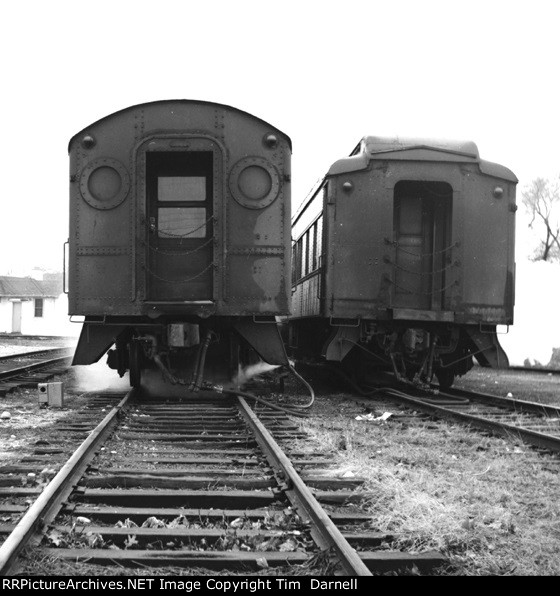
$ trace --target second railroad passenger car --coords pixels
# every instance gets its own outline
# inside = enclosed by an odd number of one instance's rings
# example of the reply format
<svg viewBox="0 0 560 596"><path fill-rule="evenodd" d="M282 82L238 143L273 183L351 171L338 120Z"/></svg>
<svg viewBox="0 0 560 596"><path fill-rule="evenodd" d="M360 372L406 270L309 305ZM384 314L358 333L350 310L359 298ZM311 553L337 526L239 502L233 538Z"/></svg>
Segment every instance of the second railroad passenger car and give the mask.
<svg viewBox="0 0 560 596"><path fill-rule="evenodd" d="M498 342L496 326L513 324L514 293L515 175L507 168L481 159L475 143L416 139L382 138L370 136L363 138L350 156L334 163L322 181L303 204L292 220L293 245L291 348L300 357L317 357L338 363L358 380L375 366L392 369L399 379L425 386L435 374L443 388L451 385L455 377L469 371L474 356L483 366L506 367L509 360Z"/></svg>

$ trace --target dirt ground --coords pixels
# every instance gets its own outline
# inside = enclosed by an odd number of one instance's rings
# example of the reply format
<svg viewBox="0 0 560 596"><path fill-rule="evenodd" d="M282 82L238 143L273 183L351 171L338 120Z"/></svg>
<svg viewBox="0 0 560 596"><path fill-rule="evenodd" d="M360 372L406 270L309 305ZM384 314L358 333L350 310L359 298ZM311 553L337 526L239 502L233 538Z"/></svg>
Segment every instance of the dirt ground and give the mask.
<svg viewBox="0 0 560 596"><path fill-rule="evenodd" d="M560 504L558 497L560 486L560 457L540 453L516 440L490 436L454 423L439 421L384 400L353 398L346 393L335 393L317 383L318 393L312 418L301 423L311 438L297 446L332 453L341 474L352 474L365 478L363 508L371 513L371 527L377 531L394 533L399 536L395 545L409 551L437 550L449 558L451 565L444 573L455 575L560 575ZM494 371L477 367L456 384L461 387L504 396L510 393L516 398L560 405L560 376L510 371ZM366 418L379 418L391 414L386 420L371 421Z"/></svg>
<svg viewBox="0 0 560 596"><path fill-rule="evenodd" d="M456 424L432 419L403 409L389 402L352 397L347 391L325 387L316 382L317 394L310 419L296 419L310 437L293 446L300 450L330 453L340 473L364 477L362 510L371 513L371 529L396 534L395 547L411 552L436 549L449 558L451 564L445 573L455 575L560 575L560 475L560 458L540 453L514 440L492 437ZM32 442L52 436L58 420L71 416L88 401L75 371L59 379L67 384L67 400L64 409L41 409L37 402L37 392L31 389L19 390L0 398L0 410L9 412L11 417L0 421L0 465L17 460ZM476 368L457 382L457 386L505 396L510 392L515 398L560 404L560 376ZM281 401L292 399L297 392L299 401L306 399L301 387L288 387L289 395L272 397ZM384 413L392 414L384 421L357 420L358 416L380 417Z"/></svg>
<svg viewBox="0 0 560 596"><path fill-rule="evenodd" d="M456 380L454 387L494 394L505 398L510 392L514 399L533 401L555 405L560 405L560 373L549 373L509 370L496 370L475 366L470 372Z"/></svg>
<svg viewBox="0 0 560 596"><path fill-rule="evenodd" d="M64 382L64 406L60 408L46 407L38 401L39 395L37 389L33 388L18 389L0 397L0 414L8 414L0 422L0 465L6 465L18 460L23 454L31 450L36 441L65 441L57 431L57 423L74 417L76 412L84 408L87 403L88 384L82 378L81 370L73 370L66 374L52 378L49 382ZM43 349L75 346L75 338L36 338L0 337L0 355L5 355Z"/></svg>

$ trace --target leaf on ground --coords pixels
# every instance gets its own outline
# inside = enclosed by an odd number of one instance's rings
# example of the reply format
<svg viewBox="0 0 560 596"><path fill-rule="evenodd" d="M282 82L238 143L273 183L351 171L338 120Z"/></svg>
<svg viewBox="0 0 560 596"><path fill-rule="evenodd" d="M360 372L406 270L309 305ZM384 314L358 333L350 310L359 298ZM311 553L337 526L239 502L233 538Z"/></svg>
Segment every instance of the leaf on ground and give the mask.
<svg viewBox="0 0 560 596"><path fill-rule="evenodd" d="M59 546L63 543L64 539L64 535L56 529L51 529L46 535L47 539L55 546Z"/></svg>
<svg viewBox="0 0 560 596"><path fill-rule="evenodd" d="M188 528L188 522L185 516L183 514L172 520L167 525L168 528L176 528L180 526L187 526Z"/></svg>
<svg viewBox="0 0 560 596"><path fill-rule="evenodd" d="M138 527L138 524L128 518L123 521L118 521L115 525L116 527L123 528Z"/></svg>
<svg viewBox="0 0 560 596"><path fill-rule="evenodd" d="M88 533L87 536L87 542L90 548L100 547L104 545L104 541L101 535L100 534Z"/></svg>
<svg viewBox="0 0 560 596"><path fill-rule="evenodd" d="M235 519L228 525L233 528L237 528L242 527L244 523L244 519L240 517Z"/></svg>
<svg viewBox="0 0 560 596"><path fill-rule="evenodd" d="M297 546L297 542L293 539L289 538L279 546L279 551L282 552L292 552L296 550L298 545Z"/></svg>
<svg viewBox="0 0 560 596"><path fill-rule="evenodd" d="M467 530L471 530L474 529L475 525L475 521L472 519L466 519L461 525L461 527Z"/></svg>
<svg viewBox="0 0 560 596"><path fill-rule="evenodd" d="M142 525L143 528L162 528L166 527L166 526L165 522L161 520L154 516L150 516L152 517L147 518L143 524Z"/></svg>
<svg viewBox="0 0 560 596"><path fill-rule="evenodd" d="M359 415L354 418L359 421L367 421L382 422L386 422L393 414L389 412L385 412L380 416L375 417L375 414L370 413L363 416Z"/></svg>
<svg viewBox="0 0 560 596"><path fill-rule="evenodd" d="M131 548L132 547L136 545L138 545L138 541L134 535L129 535L125 541L125 549Z"/></svg>

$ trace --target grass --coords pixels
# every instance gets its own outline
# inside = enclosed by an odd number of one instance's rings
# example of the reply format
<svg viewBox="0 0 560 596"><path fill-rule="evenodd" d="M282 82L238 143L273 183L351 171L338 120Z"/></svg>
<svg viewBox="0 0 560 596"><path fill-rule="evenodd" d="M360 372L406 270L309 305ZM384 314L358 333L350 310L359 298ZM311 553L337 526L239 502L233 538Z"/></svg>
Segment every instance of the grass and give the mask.
<svg viewBox="0 0 560 596"><path fill-rule="evenodd" d="M369 401L376 414L388 409L396 414L384 424L355 420L356 415L364 413L364 407L345 395L319 395L315 408L316 417L300 423L313 440L300 442L295 448L333 453L340 470L349 470L365 479L363 508L372 514L371 528L377 531L397 533L399 537L395 546L412 552L436 549L449 558L453 568L447 571L458 575L560 575L559 539L560 535L559 468L552 458L540 456L529 447L507 439L490 437L456 424L419 417L401 419L397 415L404 412L397 407Z"/></svg>
<svg viewBox="0 0 560 596"><path fill-rule="evenodd" d="M560 575L560 541L559 458L542 455L517 441L487 436L459 425L420 416L409 417L411 413L394 405L373 400L357 402L346 394L319 389L312 418L297 421L310 437L291 444L295 450L330 453L340 475L350 472L365 479L363 509L371 513L371 529L398 534L395 547L411 552L437 550L449 558L452 566L445 572L456 575ZM494 371L476 367L458 382L458 386L503 395L511 392L516 398L560 404L560 376L519 373L514 371ZM115 568L93 568L87 565L77 567L61 561L41 559L37 552L28 558L27 572L31 574L115 574ZM3 400L3 408L37 409L37 416L45 416L36 406L36 396L16 391ZM377 416L389 410L394 414L385 424L355 420L356 416L372 409ZM9 459L17 455L11 436L14 420L5 426L5 446L0 451ZM156 574L164 571L121 569L124 575ZM29 433L43 421L27 419ZM258 573L268 576L283 571L268 569ZM196 573L201 571L175 569L176 574ZM290 569L283 572L308 573L308 569Z"/></svg>
<svg viewBox="0 0 560 596"><path fill-rule="evenodd" d="M510 392L515 399L533 401L554 405L560 405L560 374L543 373L509 370L496 370L476 366L466 375L456 380L454 387L476 391L485 392L504 397Z"/></svg>

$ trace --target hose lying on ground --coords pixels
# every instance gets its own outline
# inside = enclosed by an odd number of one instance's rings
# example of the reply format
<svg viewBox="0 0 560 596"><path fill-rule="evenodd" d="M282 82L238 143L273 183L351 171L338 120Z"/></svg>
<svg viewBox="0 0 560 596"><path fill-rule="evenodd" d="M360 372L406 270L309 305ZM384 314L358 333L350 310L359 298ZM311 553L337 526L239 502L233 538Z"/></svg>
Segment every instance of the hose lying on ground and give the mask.
<svg viewBox="0 0 560 596"><path fill-rule="evenodd" d="M217 391L226 395L238 396L255 401L273 409L279 411L298 417L310 417L311 413L303 411L311 408L315 400L315 395L312 387L295 369L290 363L288 367L290 371L298 380L302 382L308 390L311 396L308 403L301 405L294 405L290 407L282 406L276 404L256 395L238 390L234 390L224 389L214 385L210 385L204 388Z"/></svg>

